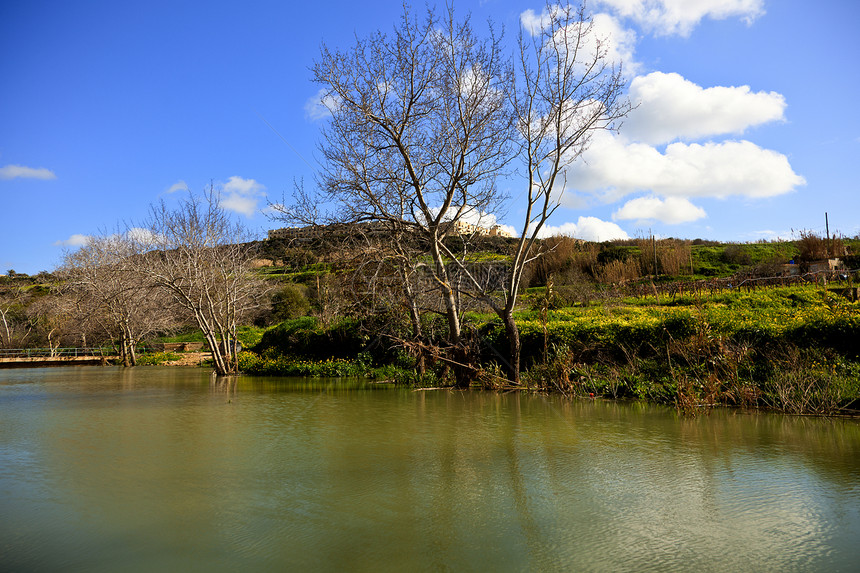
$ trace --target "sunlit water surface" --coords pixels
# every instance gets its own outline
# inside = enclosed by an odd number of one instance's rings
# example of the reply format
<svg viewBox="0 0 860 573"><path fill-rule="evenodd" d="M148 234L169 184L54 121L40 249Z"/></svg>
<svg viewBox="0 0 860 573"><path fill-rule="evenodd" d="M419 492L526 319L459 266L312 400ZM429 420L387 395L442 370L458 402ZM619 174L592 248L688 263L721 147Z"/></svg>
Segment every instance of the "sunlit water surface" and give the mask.
<svg viewBox="0 0 860 573"><path fill-rule="evenodd" d="M720 411L688 421L666 408L526 395L401 389L355 381L242 378L232 383L214 382L202 369L156 368L92 368L0 370L0 569L12 571L373 571L434 570L473 571L767 570L850 571L860 567L860 425L857 421L802 418Z"/></svg>

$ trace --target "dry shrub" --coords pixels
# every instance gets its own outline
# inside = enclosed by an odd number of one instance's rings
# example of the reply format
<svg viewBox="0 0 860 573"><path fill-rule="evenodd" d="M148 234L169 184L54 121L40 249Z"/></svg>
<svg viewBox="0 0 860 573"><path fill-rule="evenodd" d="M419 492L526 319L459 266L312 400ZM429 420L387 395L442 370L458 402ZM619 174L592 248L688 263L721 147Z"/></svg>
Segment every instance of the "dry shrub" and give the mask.
<svg viewBox="0 0 860 573"><path fill-rule="evenodd" d="M530 265L531 275L529 283L532 286L542 286L546 284L551 275L557 284L572 284L583 272L589 272L596 262L599 246L566 236L553 236L544 240L541 246L542 255Z"/></svg>
<svg viewBox="0 0 860 573"><path fill-rule="evenodd" d="M829 240L820 237L810 231L800 231L800 239L796 242L800 253L798 258L802 261L810 261L842 256L847 252L841 237L834 237Z"/></svg>
<svg viewBox="0 0 860 573"><path fill-rule="evenodd" d="M674 275L689 274L690 270L691 252L691 246L682 242L672 241L661 241L657 247L657 256L660 269L663 274Z"/></svg>
<svg viewBox="0 0 860 573"><path fill-rule="evenodd" d="M644 274L654 273L672 275L690 274L691 246L690 241L675 239L666 239L655 241L651 239L640 238L635 240L640 249L639 264ZM655 271L655 258L657 267Z"/></svg>
<svg viewBox="0 0 860 573"><path fill-rule="evenodd" d="M640 278L642 275L640 267L640 263L635 257L631 257L624 260L617 260L611 261L604 265L598 272L596 277L600 282L612 284L634 280Z"/></svg>

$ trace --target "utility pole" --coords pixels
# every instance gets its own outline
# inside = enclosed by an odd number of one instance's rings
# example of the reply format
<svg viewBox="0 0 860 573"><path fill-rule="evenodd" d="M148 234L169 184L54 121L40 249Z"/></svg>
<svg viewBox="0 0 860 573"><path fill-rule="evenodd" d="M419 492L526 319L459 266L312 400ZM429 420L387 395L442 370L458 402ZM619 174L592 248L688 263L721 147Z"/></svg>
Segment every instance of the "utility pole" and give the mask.
<svg viewBox="0 0 860 573"><path fill-rule="evenodd" d="M826 235L827 241L827 257L830 258L832 254L832 246L830 238L829 227L828 213L826 211L825 214Z"/></svg>
<svg viewBox="0 0 860 573"><path fill-rule="evenodd" d="M658 275L657 268L657 256L656 241L656 237L652 234L653 255L654 259L654 271L655 279Z"/></svg>

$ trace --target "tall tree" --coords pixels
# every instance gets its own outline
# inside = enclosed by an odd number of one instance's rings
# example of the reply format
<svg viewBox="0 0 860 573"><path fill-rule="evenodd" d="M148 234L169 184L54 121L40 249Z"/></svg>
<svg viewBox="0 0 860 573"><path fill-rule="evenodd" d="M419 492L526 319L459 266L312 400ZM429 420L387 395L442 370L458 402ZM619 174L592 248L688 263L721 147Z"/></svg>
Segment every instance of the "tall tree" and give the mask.
<svg viewBox="0 0 860 573"><path fill-rule="evenodd" d="M405 8L400 24L390 35L379 31L345 51L334 51L323 45L320 58L313 67L313 78L327 90L323 100L332 114L320 146L326 165L318 180L324 197L340 205L334 219L345 222L382 221L425 238L432 263L428 267L444 303L450 343L459 343L461 329L458 299L448 268L444 241L463 217L491 209L501 198L495 183L511 157L514 118L505 99L512 75L501 56L499 39L491 33L484 41L475 33L468 19L458 22L450 8L441 19L430 9L421 20ZM307 205L317 206L316 198Z"/></svg>
<svg viewBox="0 0 860 573"><path fill-rule="evenodd" d="M521 167L523 194L526 200L517 243L508 263L504 280L491 280L475 274L460 258L453 257L479 297L492 307L504 324L509 344L508 377L515 383L519 382L520 356L520 337L513 314L526 266L541 254L536 242L546 222L559 206L560 197L568 183L566 169L582 156L596 131L617 129L618 123L631 109L630 101L623 97L624 83L620 62L609 61L609 39L600 36L584 6L575 7L567 5L547 5L545 18L538 30L529 31L519 30L515 79L515 89L511 89L509 102L517 120L517 159Z"/></svg>

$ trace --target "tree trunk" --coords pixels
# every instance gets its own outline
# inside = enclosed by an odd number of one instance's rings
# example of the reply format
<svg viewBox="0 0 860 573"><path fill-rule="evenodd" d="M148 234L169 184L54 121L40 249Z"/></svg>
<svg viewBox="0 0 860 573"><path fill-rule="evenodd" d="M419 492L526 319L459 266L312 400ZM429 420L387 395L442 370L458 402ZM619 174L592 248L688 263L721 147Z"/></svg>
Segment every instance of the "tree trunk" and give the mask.
<svg viewBox="0 0 860 573"><path fill-rule="evenodd" d="M129 367L131 366L127 342L123 336L120 342L120 354L123 367Z"/></svg>
<svg viewBox="0 0 860 573"><path fill-rule="evenodd" d="M445 307L449 331L449 342L456 347L460 342L460 327L458 307L455 294L449 283L448 275L442 254L436 241L440 240L433 237L432 250L432 254L436 269L436 278L442 290L442 295Z"/></svg>
<svg viewBox="0 0 860 573"><path fill-rule="evenodd" d="M520 384L520 364L521 344L517 325L514 319L512 309L505 309L502 317L505 327L505 329L509 344L509 352L508 379L514 384Z"/></svg>
<svg viewBox="0 0 860 573"><path fill-rule="evenodd" d="M413 330L413 337L419 344L416 360L416 369L419 376L423 379L426 369L424 350L421 345L423 337L423 330L422 328L420 314L414 299L411 294L407 286L407 303Z"/></svg>

